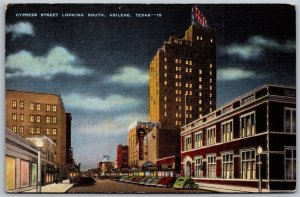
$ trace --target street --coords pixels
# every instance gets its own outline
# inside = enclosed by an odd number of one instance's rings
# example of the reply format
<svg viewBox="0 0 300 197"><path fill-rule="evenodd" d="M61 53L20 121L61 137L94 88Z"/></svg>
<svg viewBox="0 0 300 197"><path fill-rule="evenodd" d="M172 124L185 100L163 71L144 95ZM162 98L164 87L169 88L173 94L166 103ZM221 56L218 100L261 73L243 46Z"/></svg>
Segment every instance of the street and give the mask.
<svg viewBox="0 0 300 197"><path fill-rule="evenodd" d="M68 191L68 193L202 193L207 192L209 191L199 190L176 190L172 188L167 188L153 187L134 184L115 181L107 179L106 180L102 180L96 179L96 184L94 185L80 186L75 186Z"/></svg>

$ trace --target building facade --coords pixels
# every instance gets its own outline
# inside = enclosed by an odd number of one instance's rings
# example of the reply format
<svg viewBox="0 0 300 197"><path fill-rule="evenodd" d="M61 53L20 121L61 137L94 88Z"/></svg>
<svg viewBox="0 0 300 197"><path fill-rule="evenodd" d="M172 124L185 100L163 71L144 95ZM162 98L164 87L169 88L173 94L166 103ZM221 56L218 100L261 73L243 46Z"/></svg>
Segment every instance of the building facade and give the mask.
<svg viewBox="0 0 300 197"><path fill-rule="evenodd" d="M128 168L128 146L124 146L120 144L117 147L117 155L116 164L115 168L119 170L123 170Z"/></svg>
<svg viewBox="0 0 300 197"><path fill-rule="evenodd" d="M227 192L237 191L258 192L259 183L261 183L263 192L282 191L295 191L296 180L296 88L288 87L267 85L257 89L236 99L203 117L196 120L182 127L181 134L181 174L185 176L190 176L204 188ZM257 150L259 146L263 148L261 155ZM258 181L261 174L262 182Z"/></svg>
<svg viewBox="0 0 300 197"><path fill-rule="evenodd" d="M189 28L181 40L172 36L163 45L154 56L150 64L149 79L149 105L150 121L155 122L160 122L162 128L175 129L200 117L214 110L216 105L216 55L215 30L207 26L202 26L198 24L192 24Z"/></svg>
<svg viewBox="0 0 300 197"><path fill-rule="evenodd" d="M28 190L33 189L37 187L38 153L38 148L33 144L29 141L9 129L6 129L5 134L5 158L6 188L6 192L22 192Z"/></svg>
<svg viewBox="0 0 300 197"><path fill-rule="evenodd" d="M67 129L67 124L65 111L62 99L59 95L42 93L28 92L22 91L6 90L6 126L14 132L17 133L23 137L32 137L47 136L53 141L55 146L54 161L57 165L59 170L59 176L67 177L67 157L68 153L67 144L67 136L70 135L70 129Z"/></svg>

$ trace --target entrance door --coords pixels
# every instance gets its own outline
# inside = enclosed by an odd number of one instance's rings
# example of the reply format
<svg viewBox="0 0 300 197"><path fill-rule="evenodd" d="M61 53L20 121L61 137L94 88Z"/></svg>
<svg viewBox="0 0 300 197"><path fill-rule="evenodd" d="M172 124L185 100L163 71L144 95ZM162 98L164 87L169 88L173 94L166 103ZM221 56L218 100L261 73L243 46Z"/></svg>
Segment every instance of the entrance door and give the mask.
<svg viewBox="0 0 300 197"><path fill-rule="evenodd" d="M185 165L185 176L187 177L191 177L191 162L189 161L187 161Z"/></svg>

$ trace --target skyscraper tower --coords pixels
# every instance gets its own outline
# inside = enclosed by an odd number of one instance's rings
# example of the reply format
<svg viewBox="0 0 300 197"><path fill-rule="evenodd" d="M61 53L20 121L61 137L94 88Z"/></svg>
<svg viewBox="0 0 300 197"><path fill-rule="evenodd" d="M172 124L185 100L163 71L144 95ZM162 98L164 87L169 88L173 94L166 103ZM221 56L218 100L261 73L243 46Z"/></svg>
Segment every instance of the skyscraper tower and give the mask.
<svg viewBox="0 0 300 197"><path fill-rule="evenodd" d="M207 26L206 20L196 6L192 8L192 24L185 33L184 37L180 39L171 36L156 53L150 63L149 98L150 121L155 122L160 122L162 128L176 129L216 109L216 55L215 32L211 27Z"/></svg>

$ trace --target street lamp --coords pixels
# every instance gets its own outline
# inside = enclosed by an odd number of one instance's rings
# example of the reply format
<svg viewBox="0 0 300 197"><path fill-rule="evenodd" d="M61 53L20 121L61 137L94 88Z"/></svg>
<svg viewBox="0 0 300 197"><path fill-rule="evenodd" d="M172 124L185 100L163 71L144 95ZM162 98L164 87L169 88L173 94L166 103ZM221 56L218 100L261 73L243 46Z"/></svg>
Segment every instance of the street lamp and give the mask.
<svg viewBox="0 0 300 197"><path fill-rule="evenodd" d="M262 185L261 170L261 163L262 165L261 159L261 155L263 151L262 147L260 146L257 147L258 160L258 164L257 162L259 169L259 183L258 188L259 192L262 192Z"/></svg>

